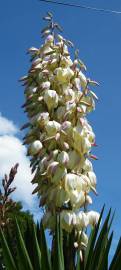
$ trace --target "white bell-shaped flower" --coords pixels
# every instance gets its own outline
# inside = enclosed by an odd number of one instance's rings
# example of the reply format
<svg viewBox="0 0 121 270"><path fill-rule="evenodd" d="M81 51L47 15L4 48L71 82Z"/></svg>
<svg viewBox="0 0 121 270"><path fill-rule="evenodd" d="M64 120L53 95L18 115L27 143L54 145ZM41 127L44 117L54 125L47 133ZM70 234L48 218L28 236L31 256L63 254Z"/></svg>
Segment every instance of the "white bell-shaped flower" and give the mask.
<svg viewBox="0 0 121 270"><path fill-rule="evenodd" d="M56 135L56 134L60 129L61 125L57 122L53 120L54 121L50 121L46 124L45 129L47 133L48 136L52 136Z"/></svg>
<svg viewBox="0 0 121 270"><path fill-rule="evenodd" d="M72 173L68 173L64 178L65 188L66 191L68 192L72 190L77 190L78 192L82 191L83 181L83 179L79 176L77 175Z"/></svg>
<svg viewBox="0 0 121 270"><path fill-rule="evenodd" d="M31 123L34 124L36 124L41 127L45 126L49 121L50 117L49 118L49 113L47 112L41 112L43 113L39 113L31 119Z"/></svg>
<svg viewBox="0 0 121 270"><path fill-rule="evenodd" d="M66 68L62 68L60 67L55 70L56 76L56 80L60 82L61 83L65 83L70 81L70 80L74 75L74 73L72 69L68 67Z"/></svg>
<svg viewBox="0 0 121 270"><path fill-rule="evenodd" d="M74 209L78 209L84 205L85 201L85 193L82 191L78 192L77 190L70 190L68 193L69 199L70 197L70 202L73 208Z"/></svg>
<svg viewBox="0 0 121 270"><path fill-rule="evenodd" d="M76 216L76 227L78 230L82 230L82 229L87 227L89 223L89 221L88 214L87 216L84 212L80 211Z"/></svg>
<svg viewBox="0 0 121 270"><path fill-rule="evenodd" d="M61 220L62 228L69 232L71 232L74 227L76 224L76 215L73 211L69 210L71 211L67 210L63 210L60 215Z"/></svg>
<svg viewBox="0 0 121 270"><path fill-rule="evenodd" d="M88 213L86 214L89 220L89 224L93 226L97 225L98 221L99 221L100 215L98 212L94 211L88 211L90 212L86 212Z"/></svg>
<svg viewBox="0 0 121 270"><path fill-rule="evenodd" d="M72 170L73 169L79 166L81 160L81 156L79 155L77 151L73 150L71 150L71 152L70 150L68 154L69 154L68 168Z"/></svg>
<svg viewBox="0 0 121 270"><path fill-rule="evenodd" d="M50 110L56 108L58 105L58 95L55 90L45 90L44 96L44 100L47 105L48 109Z"/></svg>
<svg viewBox="0 0 121 270"><path fill-rule="evenodd" d="M93 167L91 161L90 160L86 158L83 164L83 170L86 172L93 171Z"/></svg>

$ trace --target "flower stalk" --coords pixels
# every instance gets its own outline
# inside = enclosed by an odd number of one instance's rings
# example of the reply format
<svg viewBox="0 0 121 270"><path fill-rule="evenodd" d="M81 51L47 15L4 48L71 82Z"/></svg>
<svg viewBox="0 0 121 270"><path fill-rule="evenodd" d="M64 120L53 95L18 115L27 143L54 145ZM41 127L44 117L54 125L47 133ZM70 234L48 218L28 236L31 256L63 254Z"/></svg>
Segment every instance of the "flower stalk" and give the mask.
<svg viewBox="0 0 121 270"><path fill-rule="evenodd" d="M8 177L5 173L4 179L2 181L2 188L0 190L0 227L4 228L8 223L9 225L10 219L9 215L16 207L16 202L15 202L10 198L11 194L15 191L16 187L11 187L11 185L13 182L17 172L18 166L18 164L15 165L15 166L11 168L9 175Z"/></svg>

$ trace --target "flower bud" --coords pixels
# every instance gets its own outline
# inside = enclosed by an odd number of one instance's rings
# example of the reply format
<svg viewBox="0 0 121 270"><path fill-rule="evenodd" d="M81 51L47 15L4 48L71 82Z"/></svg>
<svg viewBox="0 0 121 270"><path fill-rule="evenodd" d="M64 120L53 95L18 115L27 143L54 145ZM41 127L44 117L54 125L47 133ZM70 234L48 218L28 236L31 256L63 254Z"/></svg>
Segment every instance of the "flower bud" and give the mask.
<svg viewBox="0 0 121 270"><path fill-rule="evenodd" d="M50 163L47 169L47 173L48 177L50 177L52 183L56 183L55 184L61 181L63 177L67 174L67 172L66 168L62 167L60 167L59 162L54 161Z"/></svg>
<svg viewBox="0 0 121 270"><path fill-rule="evenodd" d="M91 149L91 144L88 139L88 138L83 137L82 140L82 149L81 147L83 154L84 154L88 153Z"/></svg>
<svg viewBox="0 0 121 270"><path fill-rule="evenodd" d="M67 166L69 159L69 155L64 151L63 151L58 155L57 160L61 165L63 165Z"/></svg>
<svg viewBox="0 0 121 270"><path fill-rule="evenodd" d="M94 172L93 171L89 171L88 174L89 179L91 184L91 186L95 188L96 186L96 181L97 183L96 178L96 176Z"/></svg>
<svg viewBox="0 0 121 270"><path fill-rule="evenodd" d="M44 156L39 163L38 168L39 166L39 172L42 173L44 172L46 167L48 163L48 156Z"/></svg>
<svg viewBox="0 0 121 270"><path fill-rule="evenodd" d="M59 163L60 162L54 161L50 163L47 169L47 173L49 177L53 176L55 173L58 167Z"/></svg>
<svg viewBox="0 0 121 270"><path fill-rule="evenodd" d="M73 82L74 82L74 85L77 90L80 91L81 86L81 82L80 78L75 78Z"/></svg>
<svg viewBox="0 0 121 270"><path fill-rule="evenodd" d="M33 142L29 147L28 151L30 155L36 155L42 148L43 147L41 142L38 140L37 140Z"/></svg>
<svg viewBox="0 0 121 270"><path fill-rule="evenodd" d="M66 122L63 122L61 127L63 131L64 130L67 134L67 135L71 135L72 133L72 126L71 122L68 121L64 121Z"/></svg>
<svg viewBox="0 0 121 270"><path fill-rule="evenodd" d="M81 85L84 89L85 88L87 84L87 80L85 76L82 72L83 71L80 71L78 77L79 77L81 81Z"/></svg>
<svg viewBox="0 0 121 270"><path fill-rule="evenodd" d="M50 82L49 81L45 81L47 82L43 82L41 85L41 88L45 90L45 89L48 90L50 89Z"/></svg>
<svg viewBox="0 0 121 270"><path fill-rule="evenodd" d="M46 38L45 43L51 43L49 44L53 43L54 39L53 35L48 35Z"/></svg>

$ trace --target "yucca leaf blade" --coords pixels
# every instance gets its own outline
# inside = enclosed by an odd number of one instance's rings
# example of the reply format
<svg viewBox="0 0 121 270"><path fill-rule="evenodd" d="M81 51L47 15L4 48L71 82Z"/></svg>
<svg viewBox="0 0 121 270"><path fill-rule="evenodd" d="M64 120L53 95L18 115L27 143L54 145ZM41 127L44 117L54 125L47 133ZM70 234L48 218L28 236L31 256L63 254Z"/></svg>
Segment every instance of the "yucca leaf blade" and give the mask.
<svg viewBox="0 0 121 270"><path fill-rule="evenodd" d="M110 265L109 270L112 270L117 269L115 268L118 263L119 258L121 261L121 237L120 237L116 250Z"/></svg>
<svg viewBox="0 0 121 270"><path fill-rule="evenodd" d="M18 224L17 219L16 222L16 231L17 249L18 265L19 269L26 270L26 269L29 270L33 270L33 265L32 267L31 261L26 248L21 232L21 231Z"/></svg>
<svg viewBox="0 0 121 270"><path fill-rule="evenodd" d="M34 248L33 246L34 253L35 254L33 254L36 267L37 270L41 270L41 252L39 246L39 244L37 238L37 234L35 226L35 224L33 224L33 242Z"/></svg>
<svg viewBox="0 0 121 270"><path fill-rule="evenodd" d="M0 229L0 240L2 248L4 261L6 268L10 270L17 270L13 257L10 250L4 234L1 228Z"/></svg>
<svg viewBox="0 0 121 270"><path fill-rule="evenodd" d="M55 238L54 252L53 265L53 270L64 270L64 263L63 263L64 261L62 259L62 251L60 243L60 219L58 215L56 217L56 223Z"/></svg>
<svg viewBox="0 0 121 270"><path fill-rule="evenodd" d="M45 269L49 270L52 270L51 265L51 263L49 251L47 245L45 234L43 226L43 224L41 221L40 230L40 238L41 254L41 266L42 270L47 270Z"/></svg>
<svg viewBox="0 0 121 270"><path fill-rule="evenodd" d="M99 270L105 270L103 269L108 270L108 258L109 252L111 245L113 237L113 232L112 232L109 238L104 252L102 252L102 256L103 254L102 259L98 268L96 269Z"/></svg>
<svg viewBox="0 0 121 270"><path fill-rule="evenodd" d="M92 270L94 270L96 266L97 268L97 270L100 263L101 259L101 258L106 247L107 242L108 238L108 224L110 217L111 213L111 209L110 209L106 218L103 225L98 237L97 241L94 248L93 256L91 264L89 269Z"/></svg>

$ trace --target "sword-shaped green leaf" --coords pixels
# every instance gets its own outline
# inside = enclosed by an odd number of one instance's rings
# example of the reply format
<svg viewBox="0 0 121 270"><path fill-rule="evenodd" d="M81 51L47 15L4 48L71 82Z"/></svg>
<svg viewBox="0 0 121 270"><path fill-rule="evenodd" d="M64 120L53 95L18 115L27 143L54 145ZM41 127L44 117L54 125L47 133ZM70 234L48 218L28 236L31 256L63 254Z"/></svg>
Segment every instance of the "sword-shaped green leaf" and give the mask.
<svg viewBox="0 0 121 270"><path fill-rule="evenodd" d="M4 261L6 268L6 269L13 270L17 270L13 257L10 250L7 242L3 232L1 228L0 229L0 241L2 248L2 250Z"/></svg>

